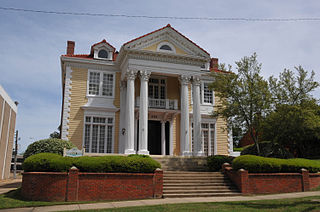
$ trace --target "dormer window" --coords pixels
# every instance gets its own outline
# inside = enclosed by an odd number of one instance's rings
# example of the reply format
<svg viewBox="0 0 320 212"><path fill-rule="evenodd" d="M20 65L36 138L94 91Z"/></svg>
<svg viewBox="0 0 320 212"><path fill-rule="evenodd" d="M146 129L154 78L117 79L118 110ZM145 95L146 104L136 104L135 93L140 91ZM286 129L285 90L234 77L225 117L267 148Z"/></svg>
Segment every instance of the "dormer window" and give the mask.
<svg viewBox="0 0 320 212"><path fill-rule="evenodd" d="M98 58L101 58L108 59L108 52L105 50L103 49L99 51L98 54Z"/></svg>
<svg viewBox="0 0 320 212"><path fill-rule="evenodd" d="M158 44L157 51L170 53L174 53L176 52L175 48L171 43L167 42L160 42L162 43Z"/></svg>

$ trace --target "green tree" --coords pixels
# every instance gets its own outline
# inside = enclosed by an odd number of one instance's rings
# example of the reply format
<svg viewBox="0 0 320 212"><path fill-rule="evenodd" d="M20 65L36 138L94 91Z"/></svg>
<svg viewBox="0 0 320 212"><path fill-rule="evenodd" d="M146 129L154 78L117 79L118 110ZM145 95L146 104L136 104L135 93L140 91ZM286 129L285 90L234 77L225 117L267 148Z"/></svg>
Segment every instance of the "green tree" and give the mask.
<svg viewBox="0 0 320 212"><path fill-rule="evenodd" d="M315 73L312 70L310 77L308 77L308 72L304 70L301 66L295 67L297 74L296 76L292 70L286 69L280 74L278 79L272 76L269 79L269 85L272 95L275 106L283 104L292 105L301 105L303 102L308 101L313 99L311 92L315 90L320 84L314 80Z"/></svg>
<svg viewBox="0 0 320 212"><path fill-rule="evenodd" d="M212 75L214 79L211 87L215 92L216 95L220 98L221 104L216 105L215 115L224 117L231 123L241 129L245 129L250 135L255 143L259 156L260 152L258 141L260 136L261 124L264 117L270 112L272 103L272 96L269 89L268 81L264 80L260 74L261 70L261 65L257 60L257 56L255 52L252 56L242 58L240 61L236 62L236 66L237 74L231 73L213 73ZM229 65L229 70L233 69Z"/></svg>
<svg viewBox="0 0 320 212"><path fill-rule="evenodd" d="M276 110L270 113L266 118L262 126L263 132L261 137L265 140L271 140L274 142L278 143L287 148L292 153L297 157L304 157L319 156L320 146L320 107L315 100L305 101L298 105L281 104L277 105Z"/></svg>

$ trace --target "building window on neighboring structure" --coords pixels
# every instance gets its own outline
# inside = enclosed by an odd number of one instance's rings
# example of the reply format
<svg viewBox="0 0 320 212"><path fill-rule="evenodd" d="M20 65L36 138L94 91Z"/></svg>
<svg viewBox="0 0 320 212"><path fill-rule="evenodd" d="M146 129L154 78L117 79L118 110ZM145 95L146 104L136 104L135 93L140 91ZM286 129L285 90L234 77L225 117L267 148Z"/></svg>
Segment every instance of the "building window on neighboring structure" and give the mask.
<svg viewBox="0 0 320 212"><path fill-rule="evenodd" d="M209 83L203 83L203 92L201 92L201 97L203 97L202 99L204 104L213 104L213 91L209 89Z"/></svg>
<svg viewBox="0 0 320 212"><path fill-rule="evenodd" d="M107 59L108 57L108 52L105 50L103 49L98 52L98 57L101 58Z"/></svg>
<svg viewBox="0 0 320 212"><path fill-rule="evenodd" d="M215 131L215 124L213 123L202 122L201 125L201 133L203 145L203 149L206 156L213 155L214 155L214 149ZM193 122L192 124L192 148L194 148L194 135L193 137L194 132L193 127ZM211 151L208 150L210 149Z"/></svg>
<svg viewBox="0 0 320 212"><path fill-rule="evenodd" d="M107 73L90 71L89 74L88 94L91 95L99 96L112 97L113 95L114 80L114 76L113 74L109 74Z"/></svg>
<svg viewBox="0 0 320 212"><path fill-rule="evenodd" d="M90 116L86 116L85 119L85 124L84 147L86 152L91 153L112 153L113 128L113 118L100 117Z"/></svg>

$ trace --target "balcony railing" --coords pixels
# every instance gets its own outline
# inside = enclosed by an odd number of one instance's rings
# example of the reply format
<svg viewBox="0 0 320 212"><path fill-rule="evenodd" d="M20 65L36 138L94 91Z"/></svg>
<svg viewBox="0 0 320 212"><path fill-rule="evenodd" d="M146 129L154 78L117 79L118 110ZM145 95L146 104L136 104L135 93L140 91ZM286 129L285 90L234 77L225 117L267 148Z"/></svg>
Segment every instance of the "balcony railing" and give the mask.
<svg viewBox="0 0 320 212"><path fill-rule="evenodd" d="M148 98L148 104L149 108L170 109L168 110L178 110L178 100L174 99L158 99ZM136 107L139 107L140 105L140 97L137 97L135 103Z"/></svg>

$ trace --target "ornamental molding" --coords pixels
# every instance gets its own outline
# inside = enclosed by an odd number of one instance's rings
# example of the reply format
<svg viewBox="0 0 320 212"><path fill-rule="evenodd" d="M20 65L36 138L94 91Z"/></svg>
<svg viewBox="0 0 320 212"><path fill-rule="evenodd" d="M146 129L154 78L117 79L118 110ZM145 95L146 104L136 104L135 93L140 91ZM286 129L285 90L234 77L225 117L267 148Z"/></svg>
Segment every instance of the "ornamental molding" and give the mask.
<svg viewBox="0 0 320 212"><path fill-rule="evenodd" d="M201 65L207 61L203 58L196 57L192 57L187 55L181 55L171 54L160 52L154 52L143 50L135 50L129 52L128 59L133 59L146 60L164 62L178 64L182 64L193 65L199 67L199 72Z"/></svg>
<svg viewBox="0 0 320 212"><path fill-rule="evenodd" d="M164 29L153 33L147 36L141 38L135 41L134 41L126 46L126 48L131 49L141 49L154 44L158 42L167 40L171 42L186 52L195 55L207 58L210 58L210 55L209 55L189 40L183 36L172 29L170 28L166 28Z"/></svg>
<svg viewBox="0 0 320 212"><path fill-rule="evenodd" d="M192 79L192 85L195 86L200 86L201 84L201 77L199 76L193 76Z"/></svg>
<svg viewBox="0 0 320 212"><path fill-rule="evenodd" d="M139 70L138 70L134 68L128 68L126 74L126 75L127 80L135 80L137 74Z"/></svg>
<svg viewBox="0 0 320 212"><path fill-rule="evenodd" d="M106 65L90 63L82 63L78 62L74 61L76 62L64 62L64 66L66 67L71 66L69 67L80 68L89 69L98 70L107 71L120 72L120 69L114 64L110 64Z"/></svg>
<svg viewBox="0 0 320 212"><path fill-rule="evenodd" d="M150 77L151 73L150 71L142 70L140 70L140 75L139 75L141 80L144 81L148 81Z"/></svg>
<svg viewBox="0 0 320 212"><path fill-rule="evenodd" d="M179 80L182 86L183 85L188 85L190 82L191 77L190 76L182 75L179 77Z"/></svg>
<svg viewBox="0 0 320 212"><path fill-rule="evenodd" d="M72 80L72 70L70 66L67 66L66 69L65 83L63 105L63 113L62 122L61 139L66 140L68 140L68 136L69 132L68 133L69 128L69 124L70 112L71 103L70 102L71 98Z"/></svg>

